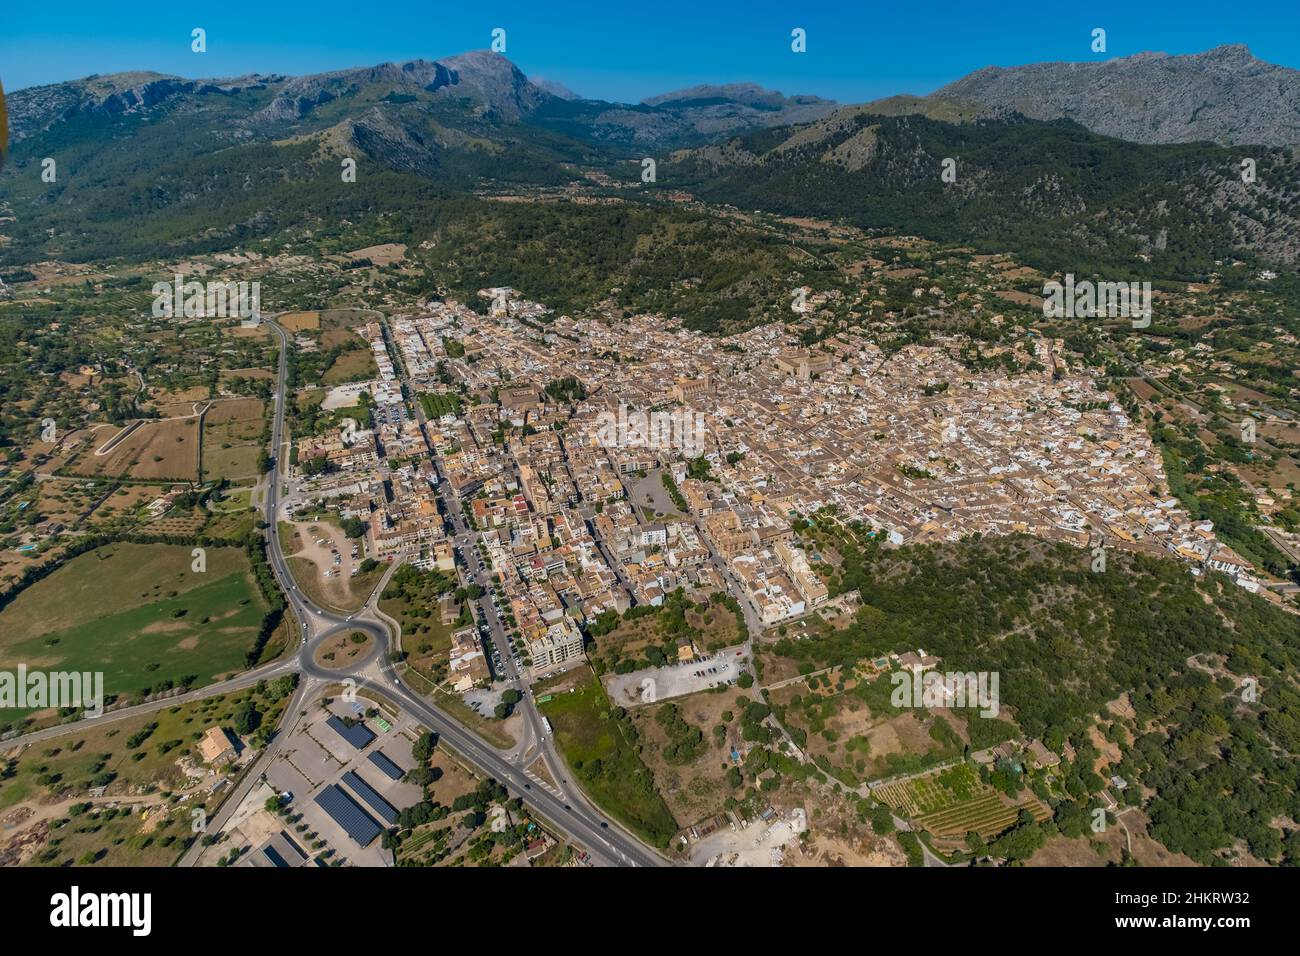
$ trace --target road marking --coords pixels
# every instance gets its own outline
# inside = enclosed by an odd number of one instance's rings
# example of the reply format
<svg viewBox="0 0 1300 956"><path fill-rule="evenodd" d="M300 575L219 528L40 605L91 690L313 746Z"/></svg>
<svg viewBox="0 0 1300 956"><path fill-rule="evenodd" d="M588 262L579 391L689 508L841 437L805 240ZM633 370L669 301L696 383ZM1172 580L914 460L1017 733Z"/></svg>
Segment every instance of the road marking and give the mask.
<svg viewBox="0 0 1300 956"><path fill-rule="evenodd" d="M558 798L565 799L565 795L560 791L550 785L530 771L525 770L524 773L531 781Z"/></svg>

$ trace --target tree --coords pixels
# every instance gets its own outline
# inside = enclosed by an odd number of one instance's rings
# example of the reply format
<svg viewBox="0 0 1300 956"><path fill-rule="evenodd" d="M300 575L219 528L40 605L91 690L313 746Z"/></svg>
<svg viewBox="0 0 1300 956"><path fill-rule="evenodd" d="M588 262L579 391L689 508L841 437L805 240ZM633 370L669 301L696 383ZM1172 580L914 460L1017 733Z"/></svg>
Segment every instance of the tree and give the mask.
<svg viewBox="0 0 1300 956"><path fill-rule="evenodd" d="M893 832L895 828L891 810L886 806L877 806L872 810L871 819L871 825L874 833L882 836Z"/></svg>
<svg viewBox="0 0 1300 956"><path fill-rule="evenodd" d="M234 712L233 723L236 732L242 736L250 734L260 726L262 719L262 715L251 702L245 702Z"/></svg>
<svg viewBox="0 0 1300 956"><path fill-rule="evenodd" d="M435 743L433 735L429 732L425 732L416 740L412 746L412 756L419 764L423 764L427 762L432 754Z"/></svg>

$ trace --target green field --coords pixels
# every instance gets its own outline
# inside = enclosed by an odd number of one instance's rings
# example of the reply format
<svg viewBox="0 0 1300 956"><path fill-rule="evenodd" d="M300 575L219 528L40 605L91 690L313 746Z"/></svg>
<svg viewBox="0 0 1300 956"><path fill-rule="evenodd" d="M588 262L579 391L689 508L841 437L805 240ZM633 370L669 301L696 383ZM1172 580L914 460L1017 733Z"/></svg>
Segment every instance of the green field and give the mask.
<svg viewBox="0 0 1300 956"><path fill-rule="evenodd" d="M460 415L462 404L460 396L452 392L443 392L441 393L420 393L419 398L426 415L433 420L448 414Z"/></svg>
<svg viewBox="0 0 1300 956"><path fill-rule="evenodd" d="M169 681L177 683L190 676L198 686L243 669L244 657L251 648L267 609L250 573L247 557L239 548L207 547L205 572L194 572L190 547L173 545L118 543L80 555L21 593L0 615L0 668L11 670L23 662L29 669L103 671L106 696L135 695ZM10 710L0 714L6 723L21 713Z"/></svg>
<svg viewBox="0 0 1300 956"><path fill-rule="evenodd" d="M234 487L223 492L219 501L215 501L212 510L216 513L227 513L238 512L249 509L251 505L252 487Z"/></svg>
<svg viewBox="0 0 1300 956"><path fill-rule="evenodd" d="M587 794L598 804L634 832L661 848L666 847L679 826L655 788L652 775L638 755L636 733L629 720L616 720L610 713L610 703L598 679L594 676L571 693L559 694L539 708L553 725L556 740L565 758L580 778Z"/></svg>
<svg viewBox="0 0 1300 956"><path fill-rule="evenodd" d="M342 353L323 374L320 381L322 385L329 386L373 378L378 374L378 369L368 348L361 347Z"/></svg>

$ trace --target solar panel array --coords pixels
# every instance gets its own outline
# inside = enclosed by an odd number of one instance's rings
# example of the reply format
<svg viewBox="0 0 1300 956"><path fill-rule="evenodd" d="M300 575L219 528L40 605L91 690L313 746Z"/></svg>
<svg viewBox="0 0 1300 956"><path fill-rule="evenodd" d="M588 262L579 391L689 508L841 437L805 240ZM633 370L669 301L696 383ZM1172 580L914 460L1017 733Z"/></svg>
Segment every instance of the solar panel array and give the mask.
<svg viewBox="0 0 1300 956"><path fill-rule="evenodd" d="M401 768L384 753L380 750L375 750L368 755L368 759L386 775L393 781L397 781L401 779L403 775Z"/></svg>
<svg viewBox="0 0 1300 956"><path fill-rule="evenodd" d="M382 827L337 784L332 784L325 788L314 798L314 802L323 810L362 847L368 846L382 831Z"/></svg>
<svg viewBox="0 0 1300 956"><path fill-rule="evenodd" d="M390 825L396 824L398 817L398 812L389 802L354 771L350 770L343 775L342 779L376 813Z"/></svg>
<svg viewBox="0 0 1300 956"><path fill-rule="evenodd" d="M376 737L375 733L362 723L356 723L350 726L336 715L332 715L327 721L327 725L334 730L356 749L361 750L370 744Z"/></svg>

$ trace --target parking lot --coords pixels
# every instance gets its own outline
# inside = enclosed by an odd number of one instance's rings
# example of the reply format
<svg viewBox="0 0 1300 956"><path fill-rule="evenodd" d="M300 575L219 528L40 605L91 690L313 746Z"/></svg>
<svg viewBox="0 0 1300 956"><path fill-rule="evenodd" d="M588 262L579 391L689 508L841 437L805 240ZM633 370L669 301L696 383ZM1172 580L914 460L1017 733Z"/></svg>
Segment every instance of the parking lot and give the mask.
<svg viewBox="0 0 1300 956"><path fill-rule="evenodd" d="M404 773L414 767L410 747L422 730L413 721L380 708L380 716L392 725L386 732L375 718L365 718L365 711L376 705L359 693L355 705L335 697L327 710L313 701L307 708L307 715L294 729L284 750L266 770L266 788L255 788L235 816L241 822L234 828L231 845L248 842L253 853L270 830L284 826L263 808L268 793L291 794L286 804L289 814L302 814L303 831L291 826L286 829L303 850L313 855L329 849L352 865L391 866L391 854L382 848L379 838L363 848L315 802L315 796L334 785L339 786L384 828L388 826L343 778L351 770L398 811L418 803L423 794L419 786L392 779L369 759L372 751L380 751ZM332 715L361 721L375 738L358 750L327 722ZM313 833L326 845L316 849L307 835Z"/></svg>
<svg viewBox="0 0 1300 956"><path fill-rule="evenodd" d="M742 645L724 649L709 657L703 657L693 661L640 670L621 675L609 674L604 679L606 689L612 703L630 708L708 690L723 684L733 684L738 678L747 659Z"/></svg>

